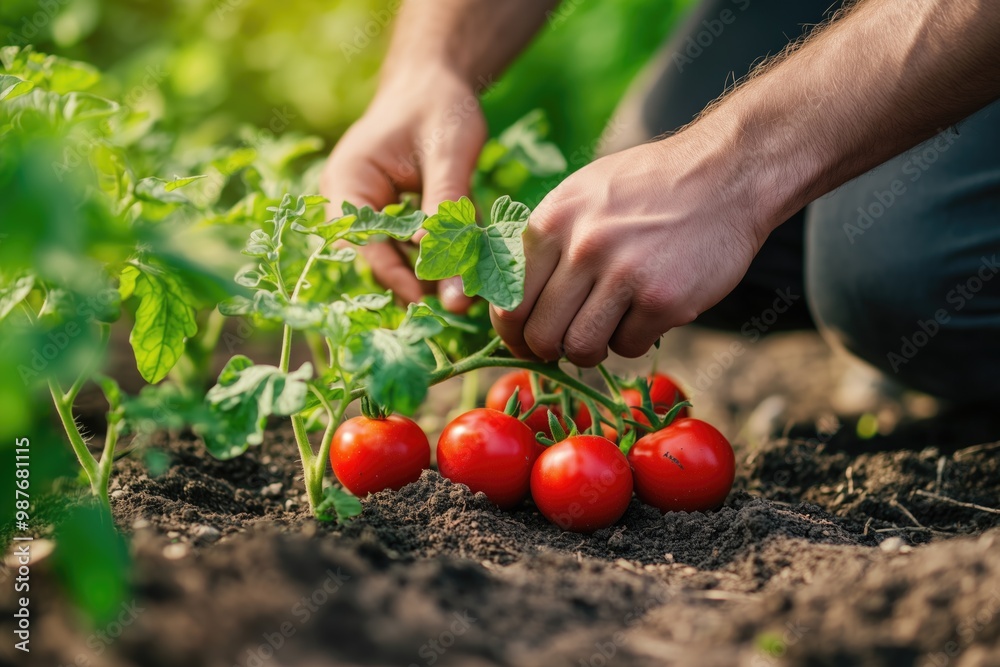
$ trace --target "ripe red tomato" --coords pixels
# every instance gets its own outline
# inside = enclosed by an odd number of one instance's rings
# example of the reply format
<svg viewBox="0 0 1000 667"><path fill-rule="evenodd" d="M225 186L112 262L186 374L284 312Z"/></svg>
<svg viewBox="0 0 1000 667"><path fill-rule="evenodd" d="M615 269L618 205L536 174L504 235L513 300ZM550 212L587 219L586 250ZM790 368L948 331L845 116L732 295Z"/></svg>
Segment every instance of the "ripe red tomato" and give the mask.
<svg viewBox="0 0 1000 667"><path fill-rule="evenodd" d="M530 382L530 373L524 369L507 373L500 377L491 387L487 394L486 401L486 407L500 412L504 411L509 400L515 389L519 389L518 398L521 404L521 414L526 413L534 404L534 398ZM548 414L551 410L561 421L561 410L558 405L540 407L523 421L528 427L533 435L539 432L543 433L549 438L553 437L548 422Z"/></svg>
<svg viewBox="0 0 1000 667"><path fill-rule="evenodd" d="M633 489L632 475L627 459L614 443L602 437L590 435L579 435L567 439L547 448L537 460L531 474L531 494L539 510L548 520L564 529L579 532L589 532L610 526L621 518L629 504Z"/></svg>
<svg viewBox="0 0 1000 667"><path fill-rule="evenodd" d="M354 417L341 424L334 434L330 451L331 465L338 480L353 494L360 497L386 489L397 490L419 478L422 470L430 467L430 447L427 437L414 421L399 415L391 415L383 419L373 419L363 416Z"/></svg>
<svg viewBox="0 0 1000 667"><path fill-rule="evenodd" d="M442 432L437 445L437 461L440 474L454 482L467 485L473 492L482 492L501 509L513 508L527 497L532 466L540 453L538 444L531 430L517 419L496 410L481 408L464 413L448 424Z"/></svg>
<svg viewBox="0 0 1000 667"><path fill-rule="evenodd" d="M661 416L669 411L677 402L686 400L685 394L669 376L661 373L655 373L647 378L650 383L650 397L653 404L654 412ZM649 427L650 422L638 407L642 405L642 395L640 391L635 389L622 389L622 396L627 405L632 406L632 419ZM677 419L689 417L689 409L685 407L678 412Z"/></svg>
<svg viewBox="0 0 1000 667"><path fill-rule="evenodd" d="M662 430L643 436L631 448L628 458L633 470L636 493L640 500L663 511L703 511L718 508L725 500L731 488L735 473L735 457L731 446L724 436L711 425L700 420L688 418L678 420Z"/></svg>

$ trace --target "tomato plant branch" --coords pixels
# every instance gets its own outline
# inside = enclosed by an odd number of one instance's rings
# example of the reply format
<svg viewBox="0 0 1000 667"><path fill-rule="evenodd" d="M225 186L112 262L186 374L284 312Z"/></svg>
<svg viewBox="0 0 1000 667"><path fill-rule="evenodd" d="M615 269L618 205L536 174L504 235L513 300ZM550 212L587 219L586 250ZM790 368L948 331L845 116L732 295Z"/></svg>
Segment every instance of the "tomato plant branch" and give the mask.
<svg viewBox="0 0 1000 667"><path fill-rule="evenodd" d="M622 401L621 389L620 385L611 373L606 368L603 364L598 364L597 368L600 373L613 397L617 400Z"/></svg>

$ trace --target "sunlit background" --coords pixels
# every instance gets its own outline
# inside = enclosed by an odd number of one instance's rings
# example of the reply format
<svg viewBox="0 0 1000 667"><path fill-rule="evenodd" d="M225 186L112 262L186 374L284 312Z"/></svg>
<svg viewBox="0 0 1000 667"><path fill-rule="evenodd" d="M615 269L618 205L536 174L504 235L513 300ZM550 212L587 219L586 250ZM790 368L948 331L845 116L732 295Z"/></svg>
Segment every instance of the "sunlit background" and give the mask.
<svg viewBox="0 0 1000 667"><path fill-rule="evenodd" d="M146 110L186 148L231 140L247 128L316 134L332 144L362 111L372 95L398 3L392 0L51 0L4 0L0 5L0 39L4 44L31 43L39 50L90 62L106 73L97 92L113 98L135 97L136 106ZM591 146L633 76L660 44L688 0L567 0L553 13L543 33L483 102L492 129L502 129L531 109L541 106L552 120L552 136L568 155Z"/></svg>

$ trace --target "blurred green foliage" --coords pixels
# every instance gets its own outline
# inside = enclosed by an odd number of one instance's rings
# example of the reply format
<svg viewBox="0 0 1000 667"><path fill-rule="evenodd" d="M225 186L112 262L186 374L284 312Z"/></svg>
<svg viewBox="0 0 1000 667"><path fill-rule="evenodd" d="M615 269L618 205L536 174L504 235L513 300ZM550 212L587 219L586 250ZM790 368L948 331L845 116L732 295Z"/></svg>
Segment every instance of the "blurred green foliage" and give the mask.
<svg viewBox="0 0 1000 667"><path fill-rule="evenodd" d="M252 127L257 136L294 130L322 136L332 143L363 110L374 91L377 73L392 28L394 0L181 0L4 0L0 5L0 43L34 43L39 49L92 63L106 73L96 92L148 112L178 141L180 150L209 146L231 138L239 127ZM552 14L541 36L487 95L484 104L492 129L503 129L534 108L542 108L551 122L553 139L567 155L587 153L633 77L661 43L683 8L694 0L566 0Z"/></svg>

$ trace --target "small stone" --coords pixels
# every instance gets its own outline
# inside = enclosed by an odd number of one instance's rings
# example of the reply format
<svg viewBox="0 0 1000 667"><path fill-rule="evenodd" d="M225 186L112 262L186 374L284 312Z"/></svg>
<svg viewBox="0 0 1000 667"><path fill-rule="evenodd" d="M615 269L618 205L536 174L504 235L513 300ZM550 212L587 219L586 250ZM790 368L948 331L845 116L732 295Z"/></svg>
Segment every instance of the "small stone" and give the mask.
<svg viewBox="0 0 1000 667"><path fill-rule="evenodd" d="M674 563L675 559L672 553L666 553L665 552L664 557L665 562L670 563Z"/></svg>
<svg viewBox="0 0 1000 667"><path fill-rule="evenodd" d="M152 525L147 519L143 518L137 518L132 524L133 530L140 530L148 528Z"/></svg>
<svg viewBox="0 0 1000 667"><path fill-rule="evenodd" d="M284 507L286 511L291 511L299 507L299 504L297 500L292 498L286 500Z"/></svg>
<svg viewBox="0 0 1000 667"><path fill-rule="evenodd" d="M195 541L204 544L212 543L220 539L221 533L218 529L212 526L202 524L192 527L191 534Z"/></svg>
<svg viewBox="0 0 1000 667"><path fill-rule="evenodd" d="M889 553L907 553L913 550L901 537L893 536L881 542L879 546L882 551Z"/></svg>
<svg viewBox="0 0 1000 667"><path fill-rule="evenodd" d="M170 560L178 560L185 557L188 552L188 547L183 543L174 543L166 546L163 550L163 556Z"/></svg>
<svg viewBox="0 0 1000 667"><path fill-rule="evenodd" d="M283 484L279 482L276 482L264 487L261 492L261 495L266 498L276 498L281 496L283 491Z"/></svg>
<svg viewBox="0 0 1000 667"><path fill-rule="evenodd" d="M180 532L176 531L171 530L173 531L168 531L167 536L170 539L176 539L180 537Z"/></svg>
<svg viewBox="0 0 1000 667"><path fill-rule="evenodd" d="M110 498L115 499L122 497L125 493L120 489L114 491L110 493Z"/></svg>

